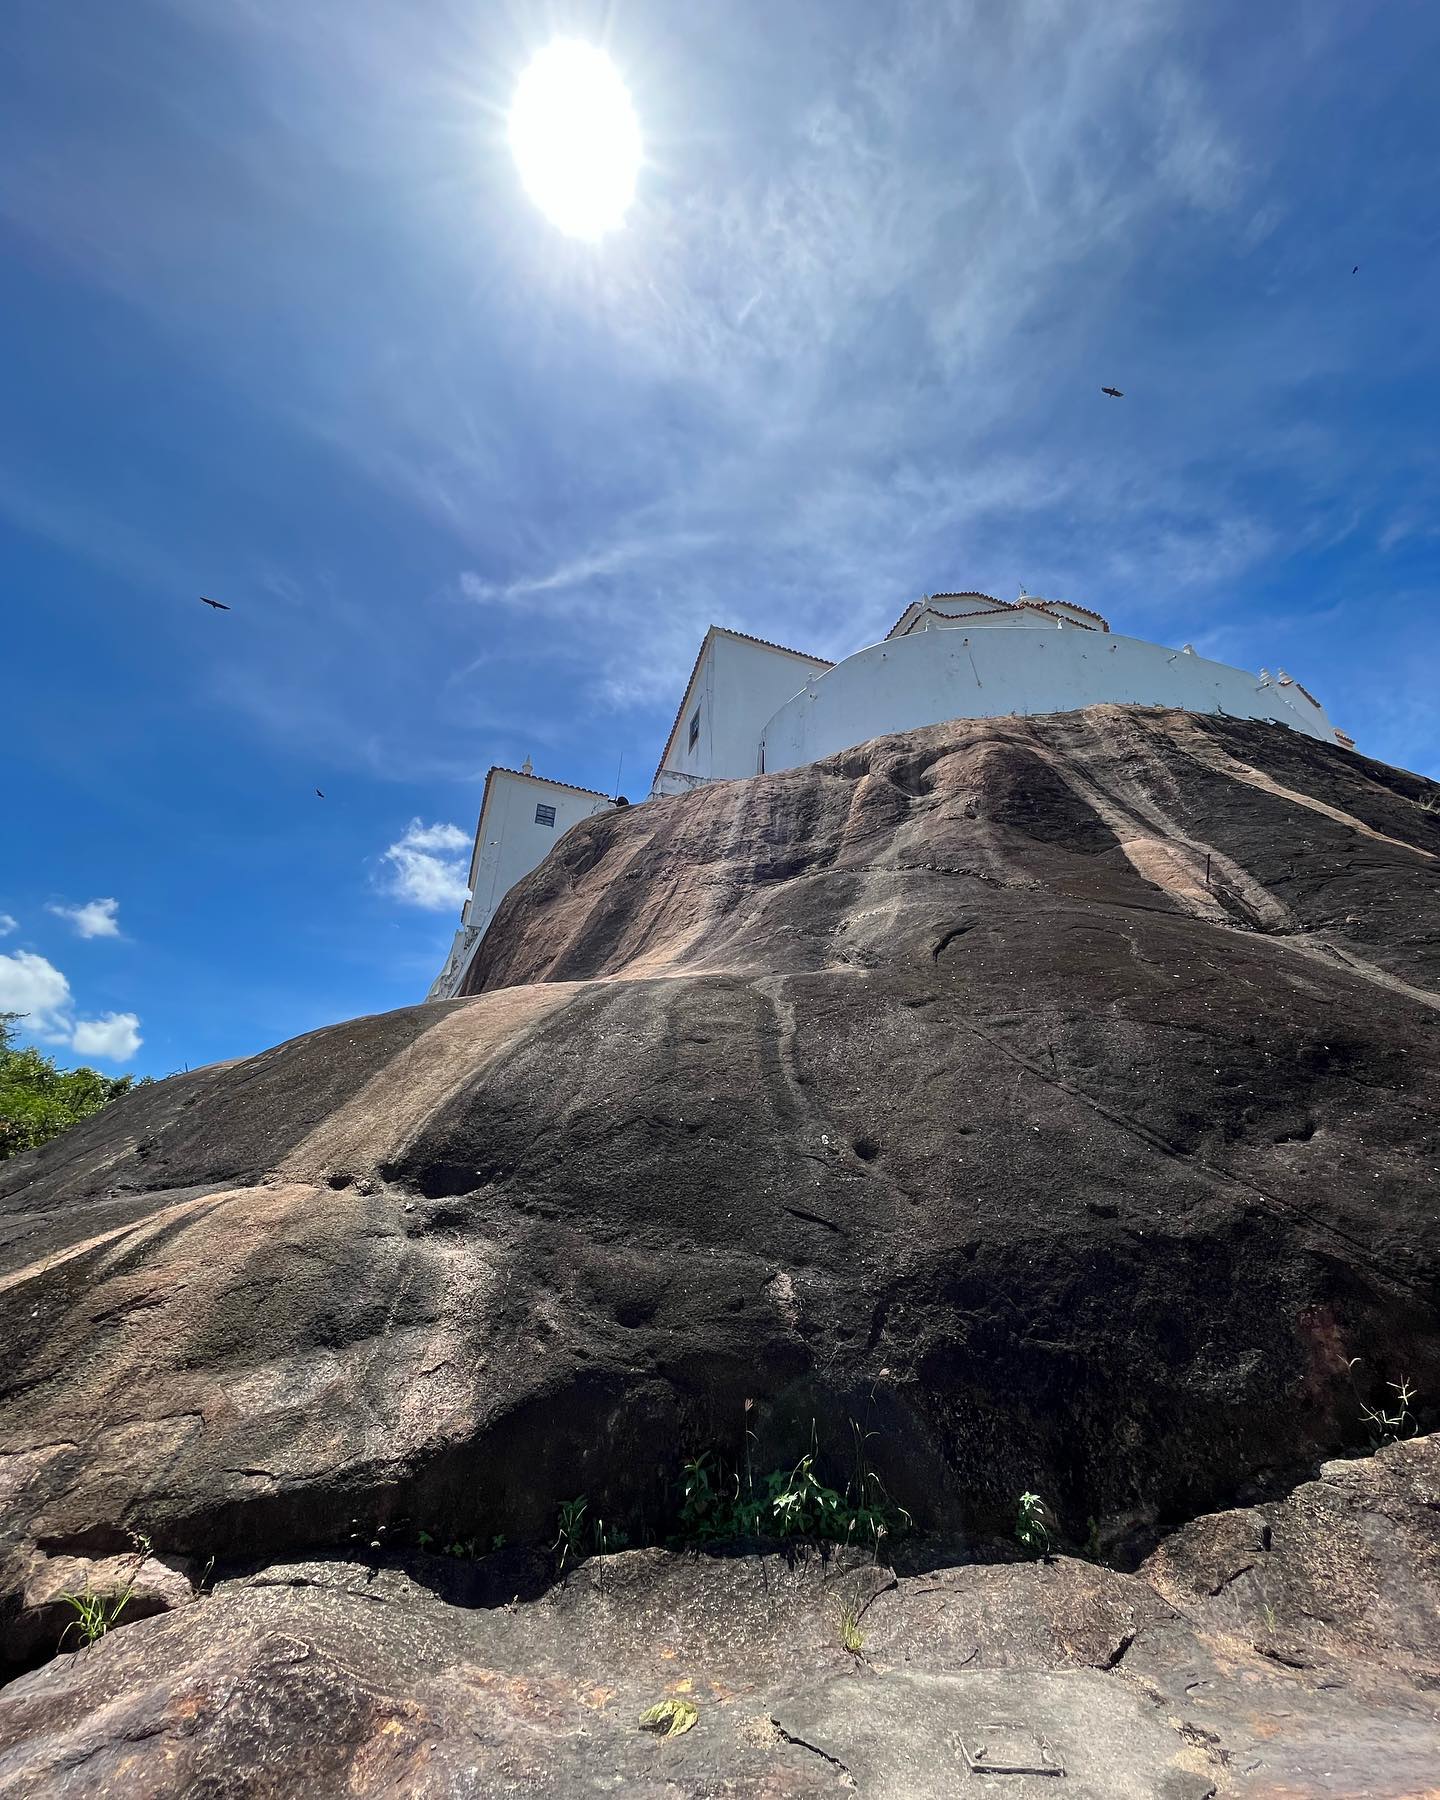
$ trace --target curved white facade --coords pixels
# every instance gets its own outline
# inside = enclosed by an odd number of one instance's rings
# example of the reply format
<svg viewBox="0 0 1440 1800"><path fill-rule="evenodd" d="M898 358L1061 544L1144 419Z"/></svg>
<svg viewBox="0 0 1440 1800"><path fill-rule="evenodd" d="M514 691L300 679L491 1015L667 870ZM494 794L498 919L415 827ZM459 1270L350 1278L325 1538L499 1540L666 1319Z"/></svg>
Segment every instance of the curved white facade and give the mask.
<svg viewBox="0 0 1440 1800"><path fill-rule="evenodd" d="M1023 595L1012 603L970 591L926 596L908 605L885 640L860 650L838 663L713 624L705 635L653 779L651 798L684 794L704 785L799 767L878 737L961 718L1052 714L1108 703L1153 706L1277 722L1316 738L1353 747L1353 740L1334 727L1319 702L1283 671L1257 675L1198 656L1188 645L1176 650L1112 633L1103 616L1078 604ZM617 803L603 794L537 779L527 763L521 772L494 768L487 777L470 876L471 893L449 959L429 996L435 1000L456 994L502 896L542 860L564 829Z"/></svg>
<svg viewBox="0 0 1440 1800"><path fill-rule="evenodd" d="M1009 616L950 619L868 647L814 677L773 715L762 732L760 767L770 772L800 766L876 737L953 719L1070 711L1101 703L1130 703L1275 721L1333 743L1339 736L1323 708L1287 677L1257 676L1199 656L1038 614L1028 617L1018 611Z"/></svg>

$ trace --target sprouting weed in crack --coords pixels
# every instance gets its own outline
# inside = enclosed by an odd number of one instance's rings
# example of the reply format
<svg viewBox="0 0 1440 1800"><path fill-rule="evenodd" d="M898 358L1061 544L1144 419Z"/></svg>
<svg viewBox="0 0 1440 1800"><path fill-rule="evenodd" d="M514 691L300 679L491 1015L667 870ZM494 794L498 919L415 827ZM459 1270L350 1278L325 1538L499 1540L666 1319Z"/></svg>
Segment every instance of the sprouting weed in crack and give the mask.
<svg viewBox="0 0 1440 1800"><path fill-rule="evenodd" d="M67 1637L74 1631L84 1649L91 1647L117 1624L130 1601L141 1567L151 1554L152 1546L149 1536L143 1533L131 1533L135 1554L128 1576L121 1588L107 1592L95 1592L87 1581L84 1590L61 1593L57 1598L76 1615L66 1625L57 1644L57 1653L63 1648Z"/></svg>
<svg viewBox="0 0 1440 1800"><path fill-rule="evenodd" d="M806 1539L844 1545L873 1545L877 1559L884 1538L908 1531L913 1522L909 1513L889 1499L878 1476L868 1468L847 1483L844 1493L823 1483L816 1471L816 1451L811 1449L792 1466L755 1479L747 1459L745 1469L729 1469L715 1453L707 1451L683 1464L678 1541L685 1544L718 1543L750 1538Z"/></svg>
<svg viewBox="0 0 1440 1800"><path fill-rule="evenodd" d="M847 1604L842 1608L839 1618L839 1636L841 1648L848 1654L858 1659L863 1655L865 1637L860 1628L860 1610L853 1602Z"/></svg>
<svg viewBox="0 0 1440 1800"><path fill-rule="evenodd" d="M597 1517L592 1526L586 1526L587 1497L583 1495L560 1505L556 1540L551 1548L560 1552L560 1566L563 1571L567 1561L579 1561L592 1554L602 1556L618 1552L628 1547L630 1540L627 1532ZM497 1537L492 1547L497 1549L503 1546L504 1537Z"/></svg>
<svg viewBox="0 0 1440 1800"><path fill-rule="evenodd" d="M1411 1409L1411 1403L1416 1397L1416 1392L1410 1385L1407 1377L1402 1377L1401 1382L1385 1384L1397 1395L1395 1401L1384 1403L1381 1408L1362 1407L1362 1419L1370 1429L1378 1445L1383 1446L1416 1436L1418 1423Z"/></svg>
<svg viewBox="0 0 1440 1800"><path fill-rule="evenodd" d="M1419 1396L1406 1375L1399 1381L1384 1384L1395 1394L1395 1401L1382 1400L1379 1405L1373 1406L1364 1401L1356 1388L1356 1397L1360 1404L1360 1420L1369 1430L1372 1447L1379 1448L1417 1436L1419 1423L1412 1409L1412 1402ZM1348 1366L1352 1374L1361 1361L1359 1357L1350 1359Z"/></svg>
<svg viewBox="0 0 1440 1800"><path fill-rule="evenodd" d="M126 1588L109 1594L93 1592L88 1585L83 1591L61 1593L59 1600L71 1608L76 1616L66 1625L57 1644L57 1652L64 1648L67 1636L73 1631L78 1635L82 1648L89 1648L108 1632L118 1621L130 1598L130 1590Z"/></svg>
<svg viewBox="0 0 1440 1800"><path fill-rule="evenodd" d="M568 1558L579 1562L586 1553L584 1538L584 1521L588 1503L583 1495L560 1505L557 1536L552 1548L560 1551L560 1566L563 1571Z"/></svg>
<svg viewBox="0 0 1440 1800"><path fill-rule="evenodd" d="M1031 1555L1041 1559L1049 1558L1053 1540L1044 1503L1039 1493L1025 1491L1018 1499L1014 1535L1018 1543Z"/></svg>

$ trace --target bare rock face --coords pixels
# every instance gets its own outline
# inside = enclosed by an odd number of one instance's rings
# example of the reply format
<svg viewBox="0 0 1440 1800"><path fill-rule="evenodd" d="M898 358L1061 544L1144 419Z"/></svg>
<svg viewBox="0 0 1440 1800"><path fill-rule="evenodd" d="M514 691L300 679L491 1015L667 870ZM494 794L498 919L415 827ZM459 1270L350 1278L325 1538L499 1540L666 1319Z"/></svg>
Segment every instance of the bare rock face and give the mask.
<svg viewBox="0 0 1440 1800"><path fill-rule="evenodd" d="M355 1021L140 1091L0 1175L0 1522L19 1571L31 1556L122 1554L137 1529L170 1556L292 1555L418 1521L438 1533L548 1542L559 1502L578 1494L641 1543L669 1529L681 1458L711 1445L776 1467L815 1442L838 1479L853 1441L925 1532L974 1543L1006 1527L1022 1489L1042 1491L1067 1539L1135 1560L1170 1526L1214 1508L1248 1507L1365 1434L1361 1416L1411 1380L1422 1412L1439 1390L1437 1125L1440 820L1420 779L1267 725L1104 707L1051 718L959 722L869 744L814 766L618 812L578 825L504 903L462 1000ZM188 1612L140 1630L191 1632Z"/></svg>
<svg viewBox="0 0 1440 1800"><path fill-rule="evenodd" d="M1431 1793L1440 1757L1439 1441L1403 1442L1371 1458L1326 1464L1318 1479L1246 1513L1238 1536L1223 1519L1192 1521L1135 1575L1070 1559L897 1571L853 1554L698 1558L651 1547L581 1563L532 1600L511 1594L525 1579L526 1554L503 1551L472 1566L425 1554L371 1561L336 1556L270 1564L227 1580L195 1605L124 1628L0 1689L0 1795L401 1796L746 1796L754 1800L854 1794L874 1800L941 1800L983 1789L1026 1800L1205 1800L1214 1795L1389 1800ZM641 1728L642 1713L668 1698L694 1709L689 1730L663 1741ZM1314 1580L1328 1566L1338 1575L1317 1607Z"/></svg>

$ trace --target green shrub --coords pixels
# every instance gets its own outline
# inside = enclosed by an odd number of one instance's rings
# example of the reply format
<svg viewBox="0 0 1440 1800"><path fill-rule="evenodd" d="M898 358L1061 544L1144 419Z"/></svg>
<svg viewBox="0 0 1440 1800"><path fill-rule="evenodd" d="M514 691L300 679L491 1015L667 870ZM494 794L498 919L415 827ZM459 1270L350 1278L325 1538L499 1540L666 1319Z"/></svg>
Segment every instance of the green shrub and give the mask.
<svg viewBox="0 0 1440 1800"><path fill-rule="evenodd" d="M17 1024L22 1014L0 1012L0 1161L44 1144L83 1119L88 1118L136 1085L148 1085L152 1078L108 1077L86 1066L64 1071L35 1047L16 1047Z"/></svg>
<svg viewBox="0 0 1440 1800"><path fill-rule="evenodd" d="M874 1544L911 1527L910 1514L890 1501L874 1471L862 1470L843 1493L822 1483L815 1471L815 1455L807 1452L792 1468L773 1471L758 1480L729 1469L709 1451L685 1464L678 1536L684 1541L701 1544L756 1537Z"/></svg>

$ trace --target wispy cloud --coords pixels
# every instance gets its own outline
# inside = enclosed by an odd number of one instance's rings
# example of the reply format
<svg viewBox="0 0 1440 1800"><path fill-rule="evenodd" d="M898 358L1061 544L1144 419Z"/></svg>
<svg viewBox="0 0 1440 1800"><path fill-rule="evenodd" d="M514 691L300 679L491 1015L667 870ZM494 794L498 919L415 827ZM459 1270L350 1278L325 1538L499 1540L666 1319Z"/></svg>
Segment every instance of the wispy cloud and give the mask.
<svg viewBox="0 0 1440 1800"><path fill-rule="evenodd" d="M0 913L0 937L8 936L18 929L20 923L14 916L7 913Z"/></svg>
<svg viewBox="0 0 1440 1800"><path fill-rule="evenodd" d="M106 938L117 938L121 936L118 920L118 901L112 897L94 899L82 904L74 905L51 903L46 907L48 911L70 923L77 935L83 939Z"/></svg>
<svg viewBox="0 0 1440 1800"><path fill-rule="evenodd" d="M403 835L382 853L381 863L387 866L384 885L395 898L428 910L448 910L463 904L468 894L468 854L472 840L456 825L449 823L424 824L413 818Z"/></svg>
<svg viewBox="0 0 1440 1800"><path fill-rule="evenodd" d="M1416 536L1394 490L1394 444L1375 424L1337 412L1386 333L1316 280L1317 230L1293 163L1329 117L1314 59L1335 54L1348 9L1318 4L1300 34L1247 32L1238 6L1200 16L1175 0L1116 0L1100 9L942 0L879 9L837 0L819 34L803 14L736 3L720 55L701 14L652 30L644 8L611 17L606 34L631 83L648 145L636 212L599 254L564 245L528 212L504 149L503 108L532 42L524 12L437 6L423 35L390 0L171 0L185 35L172 49L232 71L241 127L227 133L151 59L128 69L127 101L154 123L155 141L113 147L86 113L42 155L19 144L0 170L0 208L24 235L157 324L283 428L422 529L428 546L364 587L256 562L268 630L229 641L208 689L264 736L386 779L464 780L525 736L527 707L484 671L528 666L534 692L563 669L571 743L605 710L664 713L712 619L832 655L874 638L917 591L948 585L1069 592L1138 630L1162 631L1177 612L1257 616L1244 591L1342 528L1402 550ZM8 499L34 528L83 544L85 504L33 494L27 480ZM93 551L140 573L148 543L106 528ZM98 39L66 50L106 80L114 47ZM1419 330L1391 332L1386 357L1423 357ZM382 691L383 712L337 698ZM1099 401L1104 380L1126 388L1123 404Z"/></svg>

